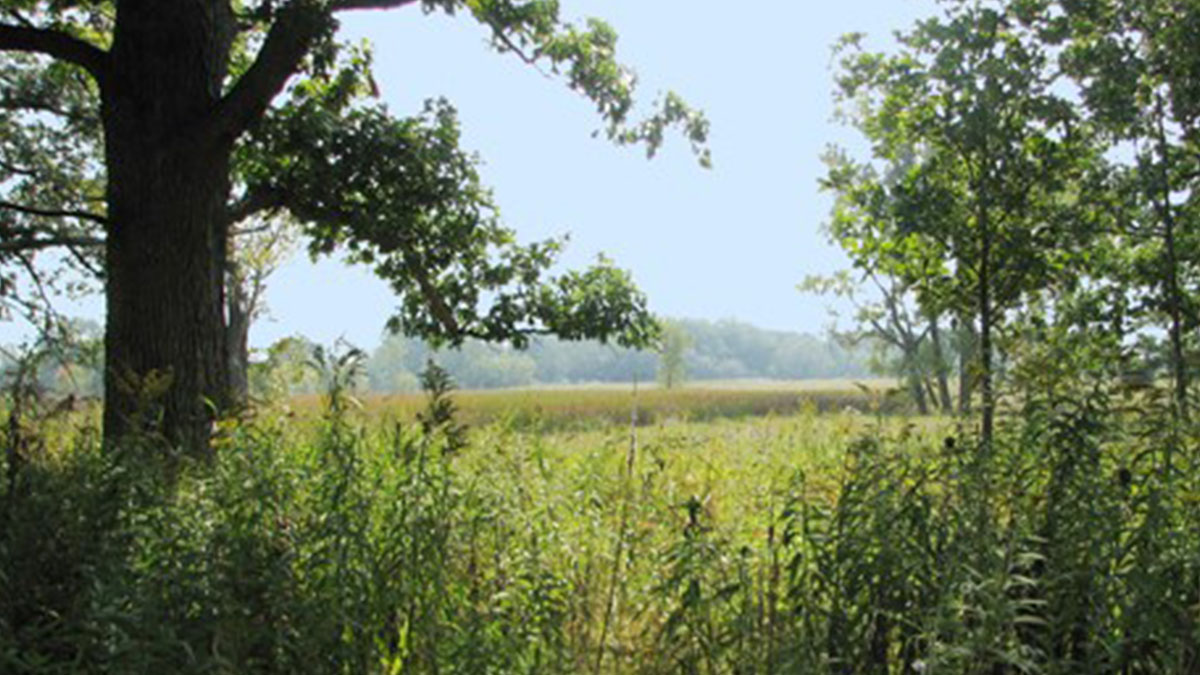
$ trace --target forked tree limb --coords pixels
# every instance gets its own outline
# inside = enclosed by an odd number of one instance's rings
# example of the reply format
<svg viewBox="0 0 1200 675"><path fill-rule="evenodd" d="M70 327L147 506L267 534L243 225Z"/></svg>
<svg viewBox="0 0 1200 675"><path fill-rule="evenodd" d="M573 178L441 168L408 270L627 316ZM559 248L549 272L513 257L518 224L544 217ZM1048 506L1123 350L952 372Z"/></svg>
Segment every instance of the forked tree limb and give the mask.
<svg viewBox="0 0 1200 675"><path fill-rule="evenodd" d="M236 138L261 117L292 76L298 71L300 65L330 21L334 12L361 9L390 9L412 4L418 0L341 0L323 8L302 0L293 0L279 10L252 65L220 102L214 111L205 132L215 137Z"/></svg>

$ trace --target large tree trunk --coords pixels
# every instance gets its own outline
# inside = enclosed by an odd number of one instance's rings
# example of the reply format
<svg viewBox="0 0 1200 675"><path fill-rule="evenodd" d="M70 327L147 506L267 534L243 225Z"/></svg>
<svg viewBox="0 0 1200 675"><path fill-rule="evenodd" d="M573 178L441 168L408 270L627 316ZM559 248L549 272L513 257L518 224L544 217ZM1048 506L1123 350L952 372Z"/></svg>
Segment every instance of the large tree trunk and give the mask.
<svg viewBox="0 0 1200 675"><path fill-rule="evenodd" d="M223 312L223 285L226 249L226 207L229 191L231 139L197 137L196 129L219 100L229 54L231 15L227 0L129 0L118 3L117 29L110 55L114 77L104 86L103 107L108 175L108 226L106 250L106 294L107 306L104 435L108 443L150 426L162 432L171 443L193 453L206 452L213 412L226 402L228 381Z"/></svg>

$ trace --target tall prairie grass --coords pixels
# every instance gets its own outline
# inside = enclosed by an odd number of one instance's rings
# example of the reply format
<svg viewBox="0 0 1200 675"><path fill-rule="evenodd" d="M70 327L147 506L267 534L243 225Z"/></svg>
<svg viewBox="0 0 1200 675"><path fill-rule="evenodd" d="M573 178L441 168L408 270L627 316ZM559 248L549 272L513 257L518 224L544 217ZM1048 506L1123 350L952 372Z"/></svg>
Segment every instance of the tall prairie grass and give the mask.
<svg viewBox="0 0 1200 675"><path fill-rule="evenodd" d="M688 674L895 673L1200 673L1200 479L1191 427L1163 423L1151 400L1128 410L1101 388L1032 396L1004 422L994 447L984 450L954 421L819 410L812 404L790 414L710 419L665 414L633 425L627 405L620 424L534 426L510 414L474 426L460 444L448 406L426 403L422 421L351 404L344 390L312 409L283 409L222 427L212 463L162 462L163 448L151 436L105 452L88 426L10 427L4 441L19 444L0 494L0 673L571 673Z"/></svg>
<svg viewBox="0 0 1200 675"><path fill-rule="evenodd" d="M830 380L808 382L748 383L744 382L706 383L675 389L628 385L564 388L560 387L462 391L455 394L459 420L474 426L498 423L548 430L602 428L629 422L631 408L638 408L638 424L650 424L666 420L699 421L728 418L805 413L847 412L892 414L911 412L909 402L890 386L891 381L875 380L864 382ZM423 394L364 394L359 396L364 412L373 419L413 420L426 404ZM300 395L289 398L289 406L302 417L310 418L319 413L324 403L321 395Z"/></svg>

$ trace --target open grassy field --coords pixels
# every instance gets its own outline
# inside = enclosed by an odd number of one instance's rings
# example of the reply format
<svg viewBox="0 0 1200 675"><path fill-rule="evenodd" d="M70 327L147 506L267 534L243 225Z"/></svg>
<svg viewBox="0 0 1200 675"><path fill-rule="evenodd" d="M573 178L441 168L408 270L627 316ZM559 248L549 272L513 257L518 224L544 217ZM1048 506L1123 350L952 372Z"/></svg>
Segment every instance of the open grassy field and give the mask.
<svg viewBox="0 0 1200 675"><path fill-rule="evenodd" d="M895 382L880 378L876 380L810 380L788 381L749 380L700 382L669 390L646 384L602 384L573 387L544 387L513 389L458 391L454 396L460 420L472 426L504 422L527 428L556 429L568 428L583 429L628 423L635 410L639 425L669 420L691 421L815 412L895 413L905 410L905 402L891 393ZM423 394L368 394L358 397L371 419L412 420L426 403ZM311 395L294 397L290 403L299 414L308 415L321 408L322 396Z"/></svg>

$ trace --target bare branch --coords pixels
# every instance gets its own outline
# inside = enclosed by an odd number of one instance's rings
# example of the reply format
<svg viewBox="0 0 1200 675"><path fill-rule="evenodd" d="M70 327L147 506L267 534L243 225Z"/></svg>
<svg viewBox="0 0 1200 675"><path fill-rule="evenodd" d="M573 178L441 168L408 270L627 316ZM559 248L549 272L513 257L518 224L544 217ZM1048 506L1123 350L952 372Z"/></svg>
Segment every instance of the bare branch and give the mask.
<svg viewBox="0 0 1200 675"><path fill-rule="evenodd" d="M91 240L98 243L89 243L79 242L66 244L67 251L76 261L81 267L89 272L98 279L104 278L104 272L85 256L81 248L98 248L104 244L99 240Z"/></svg>
<svg viewBox="0 0 1200 675"><path fill-rule="evenodd" d="M25 27L36 28L35 24L26 17L23 13L16 9L9 9L5 12L20 24Z"/></svg>
<svg viewBox="0 0 1200 675"><path fill-rule="evenodd" d="M488 20L488 25L492 29L494 38L503 44L506 49L514 54L527 65L538 67L537 58L527 54L520 46L513 42L511 38L499 27L494 23ZM542 74L548 76L547 72Z"/></svg>
<svg viewBox="0 0 1200 675"><path fill-rule="evenodd" d="M25 26L16 26L0 23L0 51L18 51L42 54L78 65L86 70L99 82L104 82L107 70L107 53L93 45L62 32Z"/></svg>
<svg viewBox="0 0 1200 675"><path fill-rule="evenodd" d="M23 98L12 95L7 95L0 99L0 110L35 112L49 114L70 122L82 123L90 120L88 113L59 106L45 99L30 97Z"/></svg>
<svg viewBox="0 0 1200 675"><path fill-rule="evenodd" d="M17 111L26 110L40 112L54 115L60 117L69 117L68 112L57 106L46 101L32 97L21 98L7 93L3 98L0 98L0 109L11 111Z"/></svg>
<svg viewBox="0 0 1200 675"><path fill-rule="evenodd" d="M269 231L273 225L269 222L261 222L260 224L246 227L238 227L230 229L230 235L235 237L259 234Z"/></svg>
<svg viewBox="0 0 1200 675"><path fill-rule="evenodd" d="M39 329L43 336L48 336L50 324L60 320L59 315L55 309L43 279L30 258L20 251L15 256L29 276L40 299L42 311L46 314L47 322L46 326Z"/></svg>

